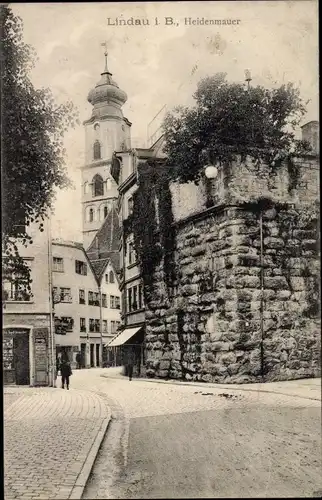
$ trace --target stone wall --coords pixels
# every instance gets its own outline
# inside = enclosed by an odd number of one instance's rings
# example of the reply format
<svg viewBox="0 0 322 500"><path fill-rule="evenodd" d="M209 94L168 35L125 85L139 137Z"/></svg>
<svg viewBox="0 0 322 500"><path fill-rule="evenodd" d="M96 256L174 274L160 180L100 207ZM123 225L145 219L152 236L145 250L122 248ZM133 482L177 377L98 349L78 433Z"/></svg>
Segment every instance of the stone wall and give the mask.
<svg viewBox="0 0 322 500"><path fill-rule="evenodd" d="M270 177L270 172L264 169L261 176L247 167L237 182L241 171L233 168L221 178L224 183L212 193L225 202L177 225L175 260L177 268L176 282L170 290L165 286L162 265L155 271L155 290L146 305L147 372L148 376L229 383L242 383L320 376L319 269L318 212L314 204L316 197L316 185L312 185L316 172L304 161L298 173L298 187L289 189L289 179L285 170L278 173L278 180ZM274 201L256 203L264 195ZM306 176L306 188L303 182Z"/></svg>

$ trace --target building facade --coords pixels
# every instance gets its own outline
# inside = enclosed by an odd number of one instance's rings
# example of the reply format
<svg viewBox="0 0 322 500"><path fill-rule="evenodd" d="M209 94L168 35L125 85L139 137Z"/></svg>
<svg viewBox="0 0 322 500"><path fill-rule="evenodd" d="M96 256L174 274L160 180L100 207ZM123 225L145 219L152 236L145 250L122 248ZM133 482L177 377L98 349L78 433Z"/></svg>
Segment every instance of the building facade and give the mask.
<svg viewBox="0 0 322 500"><path fill-rule="evenodd" d="M3 281L3 371L5 384L30 385L30 386L53 385L55 378L55 349L51 311L50 232L49 222L47 219L44 224L44 231L40 232L37 225L31 224L27 230L32 239L32 244L25 246L18 244L19 254L30 268L31 286L31 293L27 293L18 277L13 275L12 279Z"/></svg>
<svg viewBox="0 0 322 500"><path fill-rule="evenodd" d="M138 166L148 161L163 157L162 148L162 141L158 141L149 148L138 148L125 151L114 151L111 173L118 187L118 215L121 227L119 242L120 268L120 288L122 299L122 331L108 346L113 347L130 346L136 350L138 368L141 374L145 374L145 312L144 285L142 280L140 263L135 248L133 232L128 224L133 214L133 198L138 186Z"/></svg>
<svg viewBox="0 0 322 500"><path fill-rule="evenodd" d="M117 274L111 261L106 259L100 275L98 276L82 245L78 243L58 240L53 240L52 248L53 268L53 289L57 354L62 348L67 352L74 367L76 367L76 353L81 352L81 363L83 367L96 367L100 365L100 361L103 354L102 347L116 334L120 324L120 295Z"/></svg>

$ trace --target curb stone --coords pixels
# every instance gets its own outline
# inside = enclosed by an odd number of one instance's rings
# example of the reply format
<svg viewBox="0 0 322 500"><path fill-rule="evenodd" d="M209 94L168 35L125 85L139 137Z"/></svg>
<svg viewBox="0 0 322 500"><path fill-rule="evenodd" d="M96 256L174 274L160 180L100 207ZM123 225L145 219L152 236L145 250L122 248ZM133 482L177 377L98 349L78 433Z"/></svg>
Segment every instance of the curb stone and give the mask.
<svg viewBox="0 0 322 500"><path fill-rule="evenodd" d="M88 480L97 456L98 452L107 432L109 425L111 421L111 410L108 408L109 415L103 421L92 445L89 452L86 457L81 470L74 485L70 494L68 498L71 500L80 500L83 494L86 484Z"/></svg>
<svg viewBox="0 0 322 500"><path fill-rule="evenodd" d="M221 384L214 384L202 382L190 382L180 381L173 379L169 380L153 379L139 377L133 380L137 381L141 381L153 383L166 384L180 385L187 386L193 386L201 388L210 388L220 390L235 391L254 392L258 392L272 394L278 394L290 397L317 401L321 401L321 398L300 395L296 394L291 394L287 392L283 392L278 390L269 390L260 388L253 388L249 385L246 387L230 387L229 385ZM124 376L109 375L108 373L105 374L101 374L100 377L105 378L122 380L127 378Z"/></svg>

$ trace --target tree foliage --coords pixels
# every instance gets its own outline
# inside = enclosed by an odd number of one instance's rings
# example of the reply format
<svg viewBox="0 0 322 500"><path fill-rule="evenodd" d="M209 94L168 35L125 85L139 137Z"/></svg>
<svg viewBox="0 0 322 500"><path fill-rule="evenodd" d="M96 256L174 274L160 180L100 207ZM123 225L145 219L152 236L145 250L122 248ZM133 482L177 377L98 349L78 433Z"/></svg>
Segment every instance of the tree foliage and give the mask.
<svg viewBox="0 0 322 500"><path fill-rule="evenodd" d="M165 137L165 152L168 158L168 164L172 166L172 177L181 182L194 181L198 183L202 169L207 164L220 165L233 160L240 156L243 160L247 155L256 161L263 161L274 167L282 161L304 153L310 150L308 143L296 139L295 130L305 113L305 107L298 90L291 83L272 89L267 89L261 86L247 88L244 84L226 82L226 74L220 73L201 80L194 95L195 103L193 107L178 107L166 116L163 126Z"/></svg>
<svg viewBox="0 0 322 500"><path fill-rule="evenodd" d="M49 89L36 89L31 82L30 74L36 60L36 55L32 47L23 41L23 24L21 18L17 17L7 5L1 5L2 58L1 63L2 97L2 214L3 252L6 256L4 268L4 275L28 273L28 269L19 256L17 242L26 245L32 242L26 227L33 223L39 223L39 229L43 231L43 222L52 206L55 196L55 188L64 188L70 185L64 164L65 152L63 145L63 138L66 131L77 122L76 112L71 101L60 105L56 104Z"/></svg>

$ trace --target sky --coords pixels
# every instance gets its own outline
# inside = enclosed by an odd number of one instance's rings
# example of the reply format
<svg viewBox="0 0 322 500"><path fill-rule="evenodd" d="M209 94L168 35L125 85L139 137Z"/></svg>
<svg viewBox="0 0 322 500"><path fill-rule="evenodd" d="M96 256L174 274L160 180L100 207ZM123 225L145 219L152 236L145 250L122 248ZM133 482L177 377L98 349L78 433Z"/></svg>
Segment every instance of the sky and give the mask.
<svg viewBox="0 0 322 500"><path fill-rule="evenodd" d="M104 67L104 49L101 44L107 42L109 70L120 87L129 96L122 113L132 122L132 146L147 147L147 126L165 104L167 110L179 104L193 104L192 95L200 78L220 72L226 72L228 81L244 82L246 68L251 71L253 85L275 86L291 81L300 88L303 99L309 100L305 122L318 119L318 3L314 0L281 1L152 2L118 3L103 2L67 3L37 3L11 4L12 10L22 18L24 25L24 40L36 49L38 60L32 74L32 81L37 88L50 87L58 103L71 99L79 111L80 125L65 136L66 168L75 188L58 192L53 220L53 236L81 242L81 181L80 168L84 161L84 129L82 123L91 116L91 106L87 101L88 92L98 82ZM116 19L148 20L150 25L116 25ZM202 20L225 19L236 20L232 25L201 25ZM173 24L165 24L165 18L172 18ZM156 16L159 24L155 25Z"/></svg>

